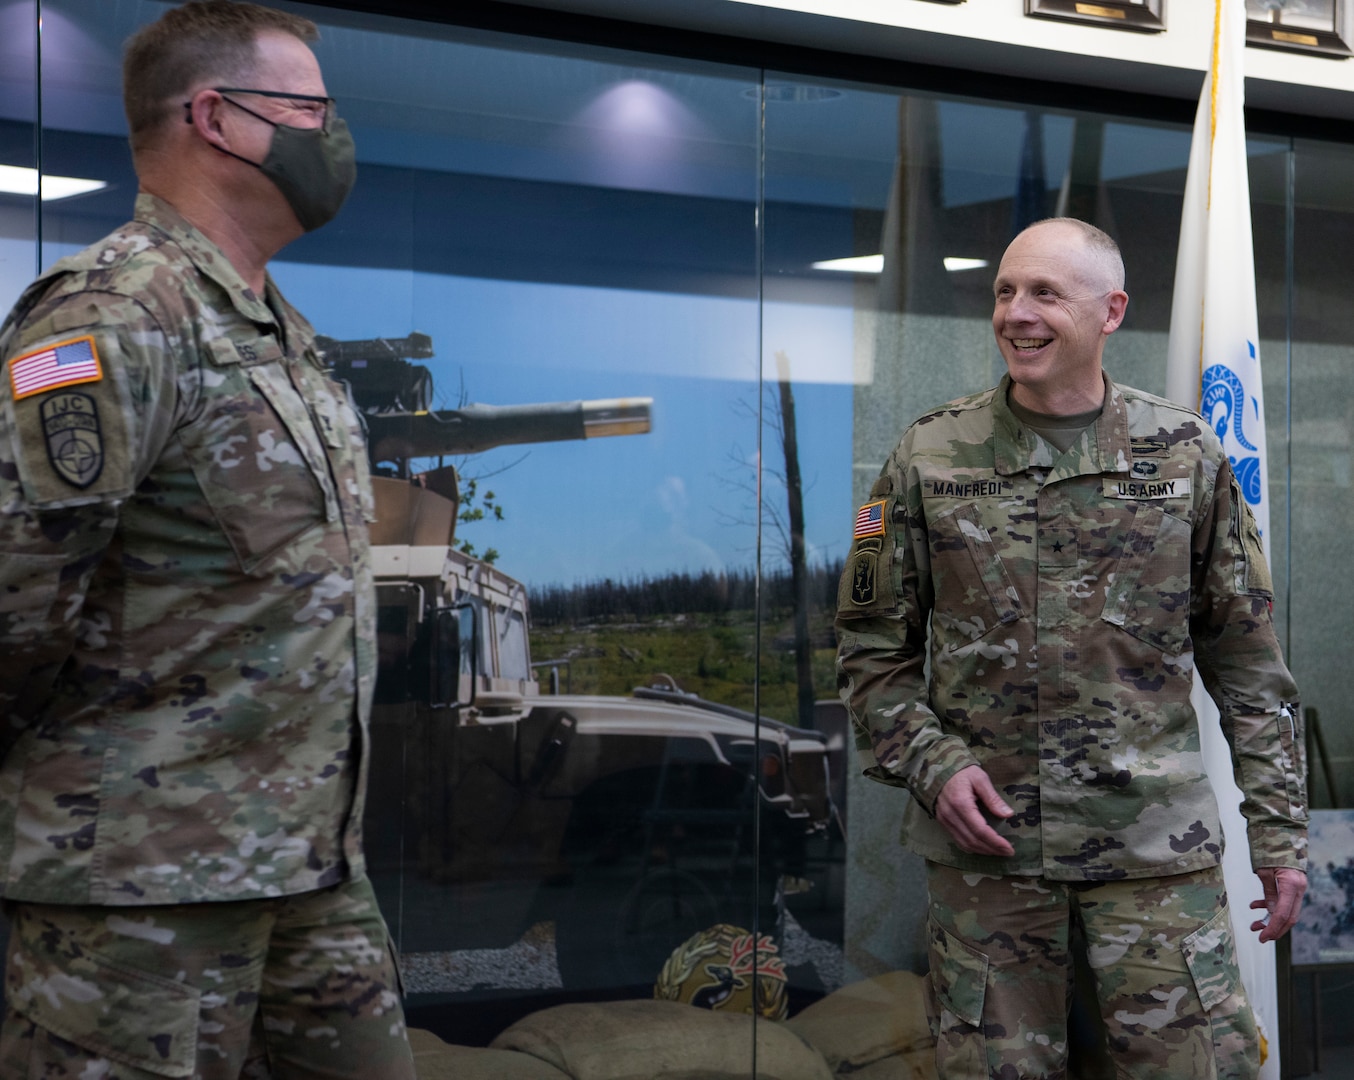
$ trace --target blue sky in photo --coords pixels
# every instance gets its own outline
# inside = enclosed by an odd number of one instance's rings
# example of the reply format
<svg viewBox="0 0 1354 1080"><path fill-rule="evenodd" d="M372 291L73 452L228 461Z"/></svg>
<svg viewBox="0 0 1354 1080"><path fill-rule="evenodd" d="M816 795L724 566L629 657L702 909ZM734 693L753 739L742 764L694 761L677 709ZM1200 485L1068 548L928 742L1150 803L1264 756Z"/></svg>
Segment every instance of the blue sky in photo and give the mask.
<svg viewBox="0 0 1354 1080"><path fill-rule="evenodd" d="M338 338L399 337L416 330L432 336L437 408L456 408L462 389L469 402L498 405L620 397L653 397L652 431L642 435L500 448L464 459L462 474L481 477L505 510L506 521L467 525L461 534L479 549L496 548L502 570L532 585L752 567L755 557L756 378L759 331L769 357L777 348L790 353L793 369L817 380L794 383L810 559L843 558L849 545L852 411L850 312L822 306L769 305L759 326L757 302L711 296L488 280L438 275L279 262L272 271L287 296L323 334ZM780 443L768 441L764 496L783 507L784 492L771 474L784 469ZM779 536L769 526L763 541L767 566L782 564Z"/></svg>

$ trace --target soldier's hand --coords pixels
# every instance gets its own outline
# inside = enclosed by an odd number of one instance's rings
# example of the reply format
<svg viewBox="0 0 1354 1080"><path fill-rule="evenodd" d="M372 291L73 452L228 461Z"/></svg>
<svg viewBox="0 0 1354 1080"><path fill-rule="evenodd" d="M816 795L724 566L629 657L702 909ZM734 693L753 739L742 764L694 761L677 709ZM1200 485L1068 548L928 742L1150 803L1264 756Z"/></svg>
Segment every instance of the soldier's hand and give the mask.
<svg viewBox="0 0 1354 1080"><path fill-rule="evenodd" d="M1263 899L1251 901L1250 909L1266 909L1267 915L1251 923L1250 930L1259 931L1259 941L1263 943L1281 938L1296 923L1307 884L1307 876L1303 871L1291 868L1262 867L1256 871L1262 884L1264 895Z"/></svg>
<svg viewBox="0 0 1354 1080"><path fill-rule="evenodd" d="M960 770L945 783L937 800L935 817L964 850L974 854L1009 856L1015 853L1012 845L991 828L984 816L983 811L1002 818L1010 818L1014 812L999 796L989 776L980 766L974 765Z"/></svg>

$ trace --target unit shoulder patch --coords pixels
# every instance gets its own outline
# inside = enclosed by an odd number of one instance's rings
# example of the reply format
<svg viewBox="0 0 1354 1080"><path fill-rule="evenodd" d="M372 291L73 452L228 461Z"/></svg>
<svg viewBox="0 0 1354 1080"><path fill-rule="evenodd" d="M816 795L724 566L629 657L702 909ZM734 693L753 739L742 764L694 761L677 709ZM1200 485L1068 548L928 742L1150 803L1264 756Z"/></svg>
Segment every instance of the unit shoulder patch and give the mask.
<svg viewBox="0 0 1354 1080"><path fill-rule="evenodd" d="M861 607L873 605L877 599L877 583L879 567L879 552L864 549L854 555L849 568L849 597L852 604Z"/></svg>
<svg viewBox="0 0 1354 1080"><path fill-rule="evenodd" d="M890 498L874 498L872 493L871 499L859 508L854 521L852 545L838 590L838 613L846 618L889 609L895 601L892 579L893 542L888 533L890 523L887 517ZM876 482L876 494L882 483Z"/></svg>
<svg viewBox="0 0 1354 1080"><path fill-rule="evenodd" d="M73 486L83 489L89 487L101 473L105 456L102 430L96 400L88 394L76 391L66 391L52 396L41 403L40 416L48 459L55 472Z"/></svg>

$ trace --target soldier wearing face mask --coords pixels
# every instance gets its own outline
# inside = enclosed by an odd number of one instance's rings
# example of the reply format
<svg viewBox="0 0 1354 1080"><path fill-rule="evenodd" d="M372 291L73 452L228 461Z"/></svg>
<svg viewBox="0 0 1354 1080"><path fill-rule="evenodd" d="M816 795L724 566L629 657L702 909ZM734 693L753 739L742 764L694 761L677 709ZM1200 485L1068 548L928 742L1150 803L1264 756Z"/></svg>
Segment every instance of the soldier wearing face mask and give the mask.
<svg viewBox="0 0 1354 1080"><path fill-rule="evenodd" d="M0 1055L0 1076L251 1076L414 1077L389 939L364 870L360 831L368 756L366 724L374 680L374 595L367 533L372 507L362 431L342 392L322 373L311 327L280 293L265 268L276 251L336 215L355 179L354 148L308 45L318 34L309 20L248 3L197 0L169 11L126 44L124 96L140 189L133 220L94 245L55 264L24 293L0 330L0 879L12 927Z"/></svg>

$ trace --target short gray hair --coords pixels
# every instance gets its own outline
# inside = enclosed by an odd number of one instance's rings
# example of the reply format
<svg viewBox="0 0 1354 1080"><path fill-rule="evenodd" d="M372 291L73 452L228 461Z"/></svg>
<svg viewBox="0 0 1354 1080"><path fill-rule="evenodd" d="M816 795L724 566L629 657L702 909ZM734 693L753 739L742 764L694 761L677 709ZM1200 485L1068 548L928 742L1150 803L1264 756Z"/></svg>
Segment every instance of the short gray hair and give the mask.
<svg viewBox="0 0 1354 1080"><path fill-rule="evenodd" d="M1123 291L1125 282L1125 270L1121 252L1115 240L1104 231L1085 221L1070 217L1052 217L1033 222L1025 231L1045 225L1054 224L1074 227L1081 235L1084 243L1100 271L1100 275L1108 291Z"/></svg>

